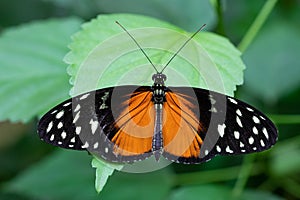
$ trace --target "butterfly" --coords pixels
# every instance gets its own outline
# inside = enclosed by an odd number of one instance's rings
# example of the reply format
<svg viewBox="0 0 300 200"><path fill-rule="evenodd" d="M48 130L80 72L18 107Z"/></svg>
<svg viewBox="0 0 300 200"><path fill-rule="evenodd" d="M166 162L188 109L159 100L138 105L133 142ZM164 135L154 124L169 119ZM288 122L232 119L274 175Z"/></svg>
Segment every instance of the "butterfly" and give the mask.
<svg viewBox="0 0 300 200"><path fill-rule="evenodd" d="M40 120L38 124L38 134L42 140L52 145L68 149L85 150L109 162L130 163L154 156L157 162L161 156L174 162L188 164L200 163L205 162L217 155L237 155L263 151L270 148L276 143L278 136L278 131L270 119L260 111L244 102L232 97L205 89L190 87L166 87L167 76L162 72L177 54L205 25L196 31L181 47L173 56L161 71L157 70L147 55L134 38L122 25L117 22L121 27L133 40L157 72L152 76L153 86L126 85L99 89L81 94L65 101L48 111Z"/></svg>

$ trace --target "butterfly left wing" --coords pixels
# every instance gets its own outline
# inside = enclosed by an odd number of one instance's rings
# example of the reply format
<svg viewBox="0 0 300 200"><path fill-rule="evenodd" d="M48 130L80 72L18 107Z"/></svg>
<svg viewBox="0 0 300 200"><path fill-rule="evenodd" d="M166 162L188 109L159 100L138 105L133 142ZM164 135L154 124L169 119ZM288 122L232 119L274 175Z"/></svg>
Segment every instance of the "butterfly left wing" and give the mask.
<svg viewBox="0 0 300 200"><path fill-rule="evenodd" d="M154 121L152 120L153 110L151 87L143 86L120 86L101 89L82 94L72 98L58 105L45 114L40 120L38 126L38 132L41 139L50 144L64 148L78 150L86 150L111 162L133 162L151 156L151 145L153 134Z"/></svg>
<svg viewBox="0 0 300 200"><path fill-rule="evenodd" d="M277 139L277 130L275 126L266 116L256 109L249 105L237 99L218 93L198 88L178 87L170 87L166 93L166 101L164 105L164 124L163 128L164 148L163 156L170 160L181 163L199 163L207 161L216 155L239 154L249 153L262 151L267 149L274 145Z"/></svg>

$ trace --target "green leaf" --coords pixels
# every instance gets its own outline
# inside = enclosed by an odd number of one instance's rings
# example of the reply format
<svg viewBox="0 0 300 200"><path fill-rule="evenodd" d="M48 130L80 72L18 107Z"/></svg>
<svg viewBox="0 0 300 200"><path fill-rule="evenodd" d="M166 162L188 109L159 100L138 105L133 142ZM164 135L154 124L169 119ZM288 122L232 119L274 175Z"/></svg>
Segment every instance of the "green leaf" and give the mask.
<svg viewBox="0 0 300 200"><path fill-rule="evenodd" d="M162 67L187 39L190 34L179 28L165 22L155 19L143 16L124 14L116 14L114 15L101 15L96 19L83 25L83 30L73 36L73 41L70 46L71 52L66 56L65 60L69 65L68 71L71 76L71 83L75 86L73 89L73 94L79 93L99 87L101 88L123 84L127 84L152 85L151 75L155 72L147 60L136 47L135 45L119 26L114 23L117 20L133 33L134 36L145 50L159 70L163 68ZM200 32L193 42L189 43L171 63L165 71L168 77L167 85L185 85L206 88L232 95L237 86L243 82L243 71L245 67L240 58L240 53L227 39L212 33L204 32Z"/></svg>
<svg viewBox="0 0 300 200"><path fill-rule="evenodd" d="M96 175L95 186L96 190L98 193L101 192L108 179L112 174L115 169L117 170L121 170L123 166L124 165L111 164L103 161L95 157L94 157L92 161L92 167L96 168Z"/></svg>
<svg viewBox="0 0 300 200"><path fill-rule="evenodd" d="M222 79L214 81L223 81L224 85L225 93L229 95L233 96L237 85L243 84L243 72L246 67L240 57L241 53L236 48L228 39L212 33L205 33L200 36L196 38L199 42L204 48L207 52L209 56L217 67ZM212 76L211 79L215 79Z"/></svg>
<svg viewBox="0 0 300 200"><path fill-rule="evenodd" d="M268 24L263 28L255 40L243 55L244 60L247 64L248 68L245 73L246 81L245 87L253 93L261 98L263 97L266 103L276 101L281 97L299 88L300 80L299 76L300 72L299 61L300 43L299 36L300 32L299 28L292 23L282 20L277 20Z"/></svg>
<svg viewBox="0 0 300 200"><path fill-rule="evenodd" d="M0 68L1 72L0 77L0 120L10 120L14 122L19 121L27 122L36 115L40 115L53 106L68 97L68 92L70 88L67 74L65 73L66 67L62 60L67 51L67 45L70 40L70 35L78 29L81 21L76 18L71 18L67 19L56 19L34 22L5 30L0 37Z"/></svg>
<svg viewBox="0 0 300 200"><path fill-rule="evenodd" d="M133 34L135 38L146 51L150 58L160 70L187 39L190 34L179 28L162 21L148 17L128 14L114 14L112 15L101 15L91 21L82 25L83 29L72 37L73 41L69 46L71 50L64 59L69 65L68 72L71 76L71 83L74 85L72 94L76 94L95 89L124 84L152 85L151 76L154 72L148 61L130 38L114 21L118 21L128 29ZM202 32L196 37L194 41L187 45L181 52L172 62L165 72L168 76L168 85L183 85L183 84L207 88L233 95L236 85L242 83L242 78L244 66L240 58L240 52L226 39L215 34ZM112 172L112 168L107 168L101 164L99 170L96 164L96 188L98 192L102 189L108 177Z"/></svg>
<svg viewBox="0 0 300 200"><path fill-rule="evenodd" d="M223 186L211 185L204 185L200 186L196 186L180 187L182 188L176 190L170 195L169 199L172 200L183 200L181 199L190 200L199 199L203 200L207 200L216 199L221 200L234 199L232 196L232 190L229 188ZM270 193L257 190L247 190L237 199L250 200L256 199L273 200L277 200L282 199Z"/></svg>
<svg viewBox="0 0 300 200"><path fill-rule="evenodd" d="M77 152L66 150L62 150L56 152L39 163L32 167L24 171L17 177L10 182L6 187L6 191L17 194L21 194L41 199L52 199L50 200L69 199L79 200L86 199L92 200L95 199L99 199L93 188L93 170L88 163L91 157L85 152Z"/></svg>
<svg viewBox="0 0 300 200"><path fill-rule="evenodd" d="M111 200L116 200L114 199L122 200L126 200L130 199L137 200L139 199L148 200L158 199L157 200L165 199L170 192L173 183L172 174L169 168L165 168L165 169L149 173L138 174L128 173L115 172L114 176L111 177L108 183L100 194L100 199Z"/></svg>

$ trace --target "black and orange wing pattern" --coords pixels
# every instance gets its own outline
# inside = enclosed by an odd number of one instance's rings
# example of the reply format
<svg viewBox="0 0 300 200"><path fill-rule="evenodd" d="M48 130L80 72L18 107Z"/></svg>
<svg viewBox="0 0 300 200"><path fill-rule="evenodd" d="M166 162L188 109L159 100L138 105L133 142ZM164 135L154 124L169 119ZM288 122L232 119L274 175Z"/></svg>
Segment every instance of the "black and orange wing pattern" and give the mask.
<svg viewBox="0 0 300 200"><path fill-rule="evenodd" d="M235 155L262 151L267 149L274 145L277 139L277 130L273 123L262 113L248 104L236 99L222 94L199 88L179 87L170 87L166 93L166 101L164 105L165 115L163 131L164 145L164 151L163 156L175 162L190 164L191 163L199 163L207 161L217 155Z"/></svg>
<svg viewBox="0 0 300 200"><path fill-rule="evenodd" d="M141 160L152 155L151 150L154 123L153 118L154 112L153 108L151 87L129 86L120 86L96 90L82 94L66 101L58 105L45 114L40 120L38 126L38 132L41 139L50 144L64 148L79 150L86 150L111 162L133 162L137 160Z"/></svg>
<svg viewBox="0 0 300 200"><path fill-rule="evenodd" d="M53 108L41 118L38 127L40 138L48 143L65 148L81 150L86 150L112 162L132 162L144 159L153 155L152 148L152 141L154 133L155 113L151 87L145 86L119 86L94 91L83 94L68 100ZM162 156L172 161L186 164L206 162L216 155L239 154L258 152L269 148L277 141L277 130L273 123L263 114L251 106L234 98L214 92L197 88L179 87L166 88L163 106L163 124L162 131L163 145Z"/></svg>

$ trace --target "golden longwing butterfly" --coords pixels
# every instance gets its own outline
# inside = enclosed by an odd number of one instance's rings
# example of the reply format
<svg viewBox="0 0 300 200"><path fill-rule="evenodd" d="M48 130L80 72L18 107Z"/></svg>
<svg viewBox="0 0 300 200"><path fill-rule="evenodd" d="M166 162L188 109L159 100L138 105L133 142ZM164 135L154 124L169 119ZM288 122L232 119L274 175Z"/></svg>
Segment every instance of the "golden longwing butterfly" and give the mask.
<svg viewBox="0 0 300 200"><path fill-rule="evenodd" d="M217 155L236 155L263 151L274 145L277 140L278 134L275 126L268 117L253 107L237 99L215 92L199 88L185 87L167 87L165 83L168 77L162 72L177 54L204 26L203 26L190 37L173 56L160 72L156 68L144 51L130 33L121 25L117 22L130 36L153 66L156 72L152 77L153 86L119 86L95 90L71 98L54 107L41 118L38 125L38 132L41 139L50 144L64 148L78 150L86 150L110 162L129 163L145 159L154 155L157 161L161 156L174 162L188 164L205 162Z"/></svg>

